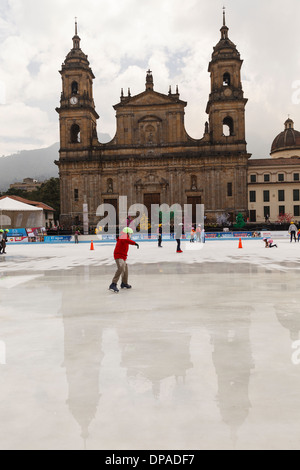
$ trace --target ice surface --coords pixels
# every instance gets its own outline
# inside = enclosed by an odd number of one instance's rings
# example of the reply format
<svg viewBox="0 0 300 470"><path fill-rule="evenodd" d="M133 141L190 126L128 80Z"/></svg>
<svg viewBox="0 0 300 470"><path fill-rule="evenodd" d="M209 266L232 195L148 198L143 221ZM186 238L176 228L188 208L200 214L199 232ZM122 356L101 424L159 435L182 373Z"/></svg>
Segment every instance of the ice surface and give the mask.
<svg viewBox="0 0 300 470"><path fill-rule="evenodd" d="M184 249L182 254L176 254L176 242L165 242L160 250L155 242L140 243L140 249L129 247L129 281L134 289L116 294L107 291L116 267L112 256L114 244L95 244L92 252L88 244L71 245L7 245L7 255L0 256L0 378L0 449L154 449L298 449L300 430L300 335L299 289L300 285L300 244L278 241L278 248L265 249L262 240L245 240L240 250L237 241L209 241L199 249Z"/></svg>

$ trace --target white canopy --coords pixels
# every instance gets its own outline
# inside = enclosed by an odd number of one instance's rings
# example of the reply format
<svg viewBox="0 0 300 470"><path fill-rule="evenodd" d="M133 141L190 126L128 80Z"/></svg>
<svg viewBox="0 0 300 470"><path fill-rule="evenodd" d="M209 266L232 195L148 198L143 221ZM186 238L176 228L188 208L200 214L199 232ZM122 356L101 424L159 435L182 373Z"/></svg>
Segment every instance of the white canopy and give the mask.
<svg viewBox="0 0 300 470"><path fill-rule="evenodd" d="M1 228L5 226L7 228L28 228L43 227L43 209L36 207L32 205L23 203L9 197L4 197L6 198L0 199L0 224Z"/></svg>
<svg viewBox="0 0 300 470"><path fill-rule="evenodd" d="M37 211L41 211L44 209L27 204L18 201L8 197L4 197L6 198L0 199L0 211L17 211L19 212L28 211L32 212Z"/></svg>

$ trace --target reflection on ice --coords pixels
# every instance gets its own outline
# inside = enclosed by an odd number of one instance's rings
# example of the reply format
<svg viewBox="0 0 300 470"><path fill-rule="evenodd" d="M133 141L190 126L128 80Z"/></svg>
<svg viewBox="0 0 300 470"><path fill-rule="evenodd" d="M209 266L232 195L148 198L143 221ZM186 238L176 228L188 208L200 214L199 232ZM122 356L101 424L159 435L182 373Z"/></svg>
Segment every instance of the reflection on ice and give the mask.
<svg viewBox="0 0 300 470"><path fill-rule="evenodd" d="M6 402L9 394L11 402L8 406L0 406L0 436L3 448L74 448L117 449L270 448L284 435L284 442L277 442L279 448L296 448L298 444L294 432L300 431L299 398L289 391L299 389L300 381L296 366L291 361L291 341L299 340L300 320L297 306L299 287L297 278L292 273L272 272L247 263L231 265L210 262L200 266L181 263L136 264L130 267L130 279L134 289L116 295L108 292L108 285L115 266L83 266L64 271L46 271L37 275L19 271L9 289L0 289L0 300L2 327L1 338L8 346L9 360L2 372L1 404ZM29 432L19 442L13 431L16 422L23 420L27 412L36 416L34 427L48 430L37 437ZM20 373L25 365L29 383L27 400L14 390L22 379ZM40 394L41 367L45 375L53 378L54 384L44 382L45 392ZM270 390L279 390L277 401L270 400ZM56 415L43 411L53 405ZM263 427L264 440L259 440L259 427ZM24 349L29 351L26 363L22 355Z"/></svg>
<svg viewBox="0 0 300 470"><path fill-rule="evenodd" d="M233 445L237 440L237 432L239 427L243 425L248 415L251 405L249 397L249 383L251 371L254 367L249 334L251 322L251 317L252 308L244 304L233 305L222 306L211 309L211 316L212 320L207 324L211 337L211 342L214 348L212 356L214 365L218 379L218 390L217 397L221 415L223 420L230 428Z"/></svg>

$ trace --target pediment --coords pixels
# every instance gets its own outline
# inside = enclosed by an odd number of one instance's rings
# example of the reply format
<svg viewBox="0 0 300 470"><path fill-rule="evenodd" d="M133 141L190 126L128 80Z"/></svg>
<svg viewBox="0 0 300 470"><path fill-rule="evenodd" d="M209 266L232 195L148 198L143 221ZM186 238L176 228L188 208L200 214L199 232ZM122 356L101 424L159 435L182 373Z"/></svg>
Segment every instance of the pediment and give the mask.
<svg viewBox="0 0 300 470"><path fill-rule="evenodd" d="M174 97L166 95L153 91L148 90L140 94L135 96L129 97L115 106L114 108L135 106L164 105L172 105L180 103L181 105L185 106L187 103L178 99L174 99Z"/></svg>

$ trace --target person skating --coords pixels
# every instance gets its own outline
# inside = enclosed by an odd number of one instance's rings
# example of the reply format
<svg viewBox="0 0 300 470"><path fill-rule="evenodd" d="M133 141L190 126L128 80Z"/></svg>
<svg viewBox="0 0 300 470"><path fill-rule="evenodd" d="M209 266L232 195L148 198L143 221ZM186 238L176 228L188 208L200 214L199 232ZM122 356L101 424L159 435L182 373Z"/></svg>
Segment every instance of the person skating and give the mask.
<svg viewBox="0 0 300 470"><path fill-rule="evenodd" d="M195 230L193 226L192 226L191 230L191 234L190 243L194 243L195 239Z"/></svg>
<svg viewBox="0 0 300 470"><path fill-rule="evenodd" d="M277 249L277 244L273 244L273 240L269 238L264 238L263 240L265 243L265 248L269 248L276 247Z"/></svg>
<svg viewBox="0 0 300 470"><path fill-rule="evenodd" d="M159 224L157 232L158 232L158 247L162 247L162 224Z"/></svg>
<svg viewBox="0 0 300 470"><path fill-rule="evenodd" d="M175 231L175 237L177 244L177 248L176 252L178 253L182 253L181 246L182 231L183 223L179 223L176 228Z"/></svg>
<svg viewBox="0 0 300 470"><path fill-rule="evenodd" d="M122 232L117 241L116 246L114 252L114 258L116 262L117 266L117 270L110 285L108 289L117 294L119 291L117 284L121 276L121 289L130 289L132 286L128 284L128 267L126 262L128 254L129 245L134 245L140 248L138 244L130 239L130 235L134 232L131 228L125 227Z"/></svg>
<svg viewBox="0 0 300 470"><path fill-rule="evenodd" d="M296 236L297 228L295 224L293 223L295 222L291 222L290 226L289 227L288 231L290 234L290 241L291 243L294 238L295 243L296 241Z"/></svg>
<svg viewBox="0 0 300 470"><path fill-rule="evenodd" d="M79 234L80 234L79 230L76 230L74 236L75 245L76 244L80 243L79 242Z"/></svg>
<svg viewBox="0 0 300 470"><path fill-rule="evenodd" d="M5 254L6 254L6 253L5 249L6 251L7 237L9 235L7 235L9 231L8 229L5 229L3 233L2 242L2 253Z"/></svg>
<svg viewBox="0 0 300 470"><path fill-rule="evenodd" d="M203 228L201 232L201 242L204 243L205 243L206 240L205 235L205 229Z"/></svg>
<svg viewBox="0 0 300 470"><path fill-rule="evenodd" d="M201 242L201 226L199 223L196 229L196 232L197 242Z"/></svg>
<svg viewBox="0 0 300 470"><path fill-rule="evenodd" d="M298 243L300 240L300 229L298 229L297 235Z"/></svg>
<svg viewBox="0 0 300 470"><path fill-rule="evenodd" d="M272 239L264 238L263 240L265 243L265 248L269 248L276 247L277 249L277 244L273 244L273 240Z"/></svg>
<svg viewBox="0 0 300 470"><path fill-rule="evenodd" d="M4 232L1 228L0 231L0 254L2 254L2 246L3 234Z"/></svg>

